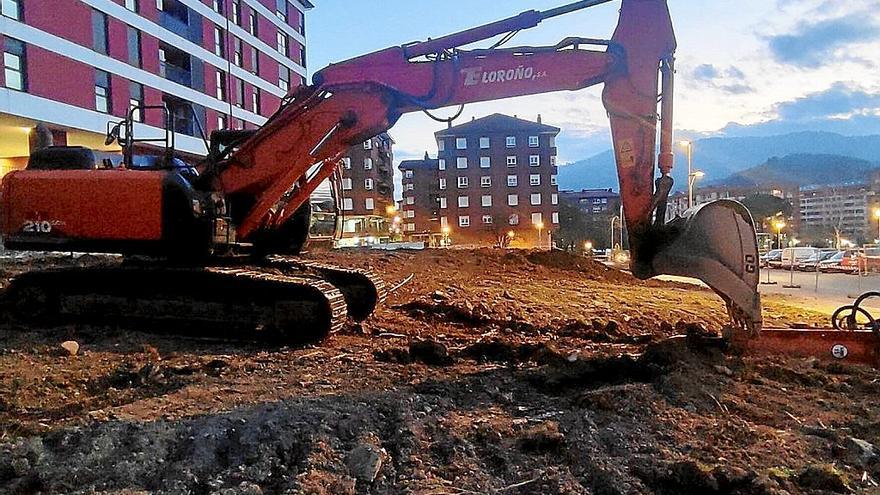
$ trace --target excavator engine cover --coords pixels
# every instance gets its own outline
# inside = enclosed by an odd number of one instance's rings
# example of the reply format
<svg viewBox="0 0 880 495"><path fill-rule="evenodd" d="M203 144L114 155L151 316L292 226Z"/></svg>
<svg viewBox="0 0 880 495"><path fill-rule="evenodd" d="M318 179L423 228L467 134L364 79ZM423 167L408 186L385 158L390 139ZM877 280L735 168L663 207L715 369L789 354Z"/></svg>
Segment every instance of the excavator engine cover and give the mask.
<svg viewBox="0 0 880 495"><path fill-rule="evenodd" d="M745 330L754 336L760 331L762 323L760 296L757 291L759 280L759 265L755 227L750 213L741 203L730 200L720 200L690 209L682 216L666 225L673 237L670 242L654 254L651 264L653 275L674 275L701 279L725 300L731 319L740 329Z"/></svg>

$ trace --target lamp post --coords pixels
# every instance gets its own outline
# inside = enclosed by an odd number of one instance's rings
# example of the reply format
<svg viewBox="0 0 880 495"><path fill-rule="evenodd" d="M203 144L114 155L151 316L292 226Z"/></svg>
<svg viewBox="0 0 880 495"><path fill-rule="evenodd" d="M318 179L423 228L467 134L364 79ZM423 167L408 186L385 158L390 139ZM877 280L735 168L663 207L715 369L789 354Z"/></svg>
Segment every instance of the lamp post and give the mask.
<svg viewBox="0 0 880 495"><path fill-rule="evenodd" d="M782 249L781 238L781 230L786 227L786 223L782 221L778 221L774 223L774 227L776 228L777 234L777 249Z"/></svg>
<svg viewBox="0 0 880 495"><path fill-rule="evenodd" d="M544 226L544 222L540 221L535 224L535 226L538 231L538 246L537 246L539 249L543 247L542 230L543 232Z"/></svg>
<svg viewBox="0 0 880 495"><path fill-rule="evenodd" d="M874 211L874 215L875 217L878 221L878 243L880 243L880 208L876 208Z"/></svg>
<svg viewBox="0 0 880 495"><path fill-rule="evenodd" d="M615 215L611 219L610 226L611 230L610 235L610 243L611 245L610 247L613 251L614 247L615 240L614 229L614 225L616 221L620 221L620 217ZM621 228L622 230L622 226L621 224Z"/></svg>
<svg viewBox="0 0 880 495"><path fill-rule="evenodd" d="M693 183L696 179L692 166L693 150L693 141L681 141L681 146L685 148L687 153L688 171L688 209L693 208Z"/></svg>

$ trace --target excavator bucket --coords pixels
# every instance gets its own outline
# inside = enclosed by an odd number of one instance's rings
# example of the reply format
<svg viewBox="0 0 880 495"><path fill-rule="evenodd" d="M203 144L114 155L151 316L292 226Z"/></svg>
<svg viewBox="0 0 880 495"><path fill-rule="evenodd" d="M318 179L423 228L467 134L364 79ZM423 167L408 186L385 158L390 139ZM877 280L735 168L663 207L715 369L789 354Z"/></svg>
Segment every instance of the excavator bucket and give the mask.
<svg viewBox="0 0 880 495"><path fill-rule="evenodd" d="M671 275L695 278L704 282L725 300L732 321L739 330L747 331L749 336L757 336L762 324L761 302L757 289L759 281L758 253L754 223L750 213L741 203L730 200L720 200L690 209L684 215L667 224L663 230L668 237L650 261L650 267L645 267L654 275Z"/></svg>

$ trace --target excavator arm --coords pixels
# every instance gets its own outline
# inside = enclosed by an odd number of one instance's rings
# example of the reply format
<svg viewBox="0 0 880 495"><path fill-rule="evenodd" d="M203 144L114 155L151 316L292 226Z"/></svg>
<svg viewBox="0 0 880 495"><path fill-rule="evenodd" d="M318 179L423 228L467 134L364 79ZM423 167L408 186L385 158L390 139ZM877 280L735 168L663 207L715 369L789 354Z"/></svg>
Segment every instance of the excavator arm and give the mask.
<svg viewBox="0 0 880 495"><path fill-rule="evenodd" d="M642 279L664 274L691 276L703 280L725 299L736 327L756 332L761 327L761 310L756 288L758 280L757 251L754 226L747 210L736 202L717 202L686 213L686 217L664 225L667 197L671 189L674 57L676 42L666 0L623 0L618 25L611 40L568 38L554 46L461 50L462 46L536 26L545 19L612 0L585 0L545 12L529 11L508 19L433 40L386 49L326 67L314 76L313 84L292 94L274 116L217 168L223 190L229 195L250 198L248 211L237 227L239 236L246 239L285 224L319 184L337 169L339 160L350 147L391 128L404 113L513 97L584 88L604 83L603 102L609 115L626 222L631 243L633 273ZM659 120L661 124L659 158L655 160ZM307 174L318 163L317 171Z"/></svg>

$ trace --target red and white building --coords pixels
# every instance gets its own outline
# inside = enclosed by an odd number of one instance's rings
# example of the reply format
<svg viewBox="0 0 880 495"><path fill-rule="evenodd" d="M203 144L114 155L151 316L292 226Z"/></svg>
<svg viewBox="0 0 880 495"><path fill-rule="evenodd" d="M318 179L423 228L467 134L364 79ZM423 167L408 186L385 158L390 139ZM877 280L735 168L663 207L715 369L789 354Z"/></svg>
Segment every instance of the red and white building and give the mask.
<svg viewBox="0 0 880 495"><path fill-rule="evenodd" d="M207 133L220 128L256 128L278 109L282 97L306 79L305 13L313 6L306 0L1 0L0 43L2 50L0 77L0 175L23 165L30 150L29 140L37 123L43 122L51 129L55 145L80 145L102 149L108 123L121 120L134 104L167 105L173 114L177 149L202 156L206 152L193 113ZM143 123L135 130L140 135L156 135L163 126L161 114L156 111L140 116Z"/></svg>

